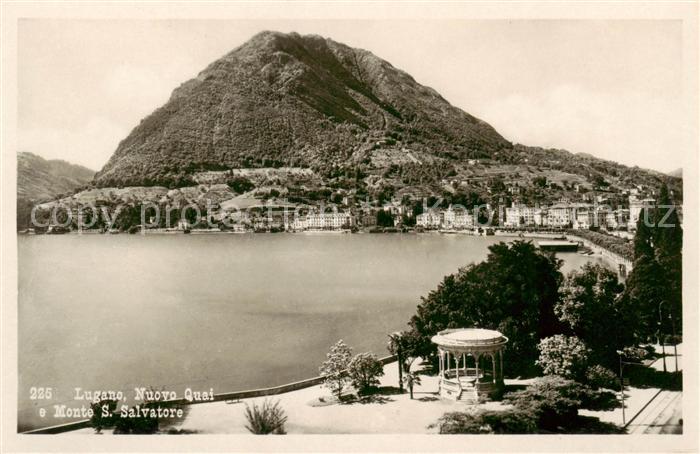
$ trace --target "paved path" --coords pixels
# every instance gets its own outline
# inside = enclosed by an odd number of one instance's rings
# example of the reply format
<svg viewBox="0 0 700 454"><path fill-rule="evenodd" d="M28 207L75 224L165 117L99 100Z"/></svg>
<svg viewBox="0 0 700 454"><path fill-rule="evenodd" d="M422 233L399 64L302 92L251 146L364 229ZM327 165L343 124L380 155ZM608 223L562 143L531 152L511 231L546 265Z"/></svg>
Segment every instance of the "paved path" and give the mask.
<svg viewBox="0 0 700 454"><path fill-rule="evenodd" d="M660 390L648 404L634 419L628 426L629 433L640 434L682 434L682 391ZM674 371L677 363L678 371L682 370L682 343L676 347L678 357L674 357L674 348L668 345L665 349L667 355L666 360L667 371ZM663 371L663 359L659 359L650 366L659 371ZM661 346L656 346L657 352L661 354Z"/></svg>
<svg viewBox="0 0 700 454"><path fill-rule="evenodd" d="M682 417L681 407L682 401L682 393L677 391L661 391L656 397L632 422L628 427L629 434L678 434L682 433L682 426L680 420Z"/></svg>

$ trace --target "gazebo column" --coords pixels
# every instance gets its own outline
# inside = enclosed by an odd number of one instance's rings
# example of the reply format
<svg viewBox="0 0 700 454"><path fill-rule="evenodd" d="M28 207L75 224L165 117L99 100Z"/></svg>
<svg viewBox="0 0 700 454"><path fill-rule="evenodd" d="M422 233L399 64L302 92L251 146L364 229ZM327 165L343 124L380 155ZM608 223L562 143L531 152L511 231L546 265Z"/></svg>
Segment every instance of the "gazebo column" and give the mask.
<svg viewBox="0 0 700 454"><path fill-rule="evenodd" d="M497 353L492 352L491 354L492 364L492 381L495 385L497 382L496 368L496 364L495 355Z"/></svg>
<svg viewBox="0 0 700 454"><path fill-rule="evenodd" d="M479 382L479 363L480 353L477 352L474 357L475 359L475 372L476 370L475 384L478 384Z"/></svg>
<svg viewBox="0 0 700 454"><path fill-rule="evenodd" d="M499 383L503 383L504 378L503 359L503 351L502 349L498 351L500 363L499 379Z"/></svg>
<svg viewBox="0 0 700 454"><path fill-rule="evenodd" d="M444 379L446 362L445 356L445 352L443 351L441 351L440 360L441 358L441 371L440 369L441 377L443 377Z"/></svg>
<svg viewBox="0 0 700 454"><path fill-rule="evenodd" d="M455 367L456 381L459 382L459 360L460 356L459 355L455 355Z"/></svg>
<svg viewBox="0 0 700 454"><path fill-rule="evenodd" d="M444 379L447 375L449 371L449 354L446 350L444 353L443 366L443 377Z"/></svg>

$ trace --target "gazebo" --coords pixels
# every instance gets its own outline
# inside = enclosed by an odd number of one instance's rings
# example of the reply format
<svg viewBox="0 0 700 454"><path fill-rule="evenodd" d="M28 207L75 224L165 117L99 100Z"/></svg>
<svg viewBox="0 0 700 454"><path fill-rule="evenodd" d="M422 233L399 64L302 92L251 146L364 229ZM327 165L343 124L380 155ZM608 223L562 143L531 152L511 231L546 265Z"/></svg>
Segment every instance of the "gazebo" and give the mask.
<svg viewBox="0 0 700 454"><path fill-rule="evenodd" d="M503 349L509 339L497 331L477 328L460 328L441 331L430 340L438 346L440 376L439 387L440 397L470 402L478 402L479 396L487 396L503 386Z"/></svg>

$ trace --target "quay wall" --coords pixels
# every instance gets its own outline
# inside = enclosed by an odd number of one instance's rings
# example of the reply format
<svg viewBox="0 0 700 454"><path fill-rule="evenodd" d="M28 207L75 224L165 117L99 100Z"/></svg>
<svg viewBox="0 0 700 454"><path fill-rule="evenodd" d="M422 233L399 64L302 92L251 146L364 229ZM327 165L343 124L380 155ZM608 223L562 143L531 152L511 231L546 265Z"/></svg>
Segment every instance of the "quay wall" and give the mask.
<svg viewBox="0 0 700 454"><path fill-rule="evenodd" d="M612 265L620 277L626 278L633 269L633 262L630 260L625 258L586 239L567 233L566 237L574 241L581 242L584 246L590 249L595 253L601 255L605 261Z"/></svg>
<svg viewBox="0 0 700 454"><path fill-rule="evenodd" d="M578 242L595 253L601 256L617 273L620 278L625 279L633 269L633 262L626 258L594 243L589 240L567 232L546 232L516 231L498 230L494 233L499 236L507 236L529 238L534 238L549 239L565 237L572 241Z"/></svg>

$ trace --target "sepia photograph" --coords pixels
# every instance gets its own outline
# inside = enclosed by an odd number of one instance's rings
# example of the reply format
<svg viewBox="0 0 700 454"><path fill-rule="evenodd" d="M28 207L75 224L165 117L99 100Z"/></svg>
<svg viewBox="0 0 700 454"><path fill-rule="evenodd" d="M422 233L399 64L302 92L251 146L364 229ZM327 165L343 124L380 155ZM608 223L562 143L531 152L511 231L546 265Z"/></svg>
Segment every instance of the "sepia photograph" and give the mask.
<svg viewBox="0 0 700 454"><path fill-rule="evenodd" d="M2 236L2 413L3 451L231 450L236 451L562 451L697 452L697 353L698 3L575 3L504 3L359 3L293 2L233 3L64 3L3 3Z"/></svg>

